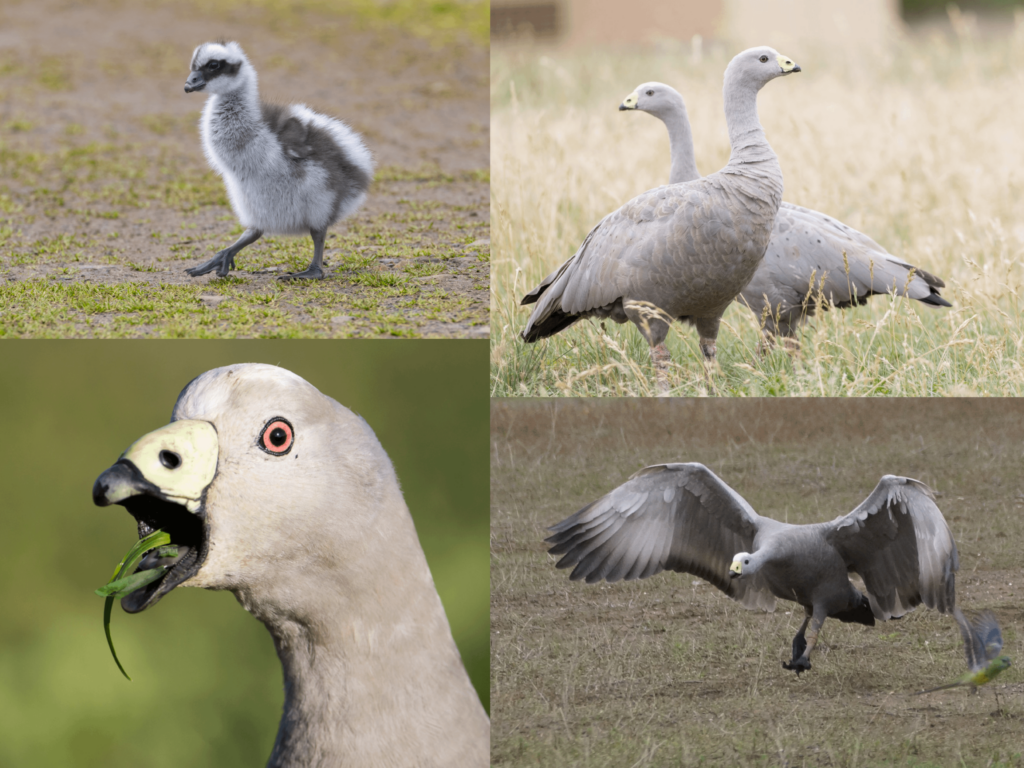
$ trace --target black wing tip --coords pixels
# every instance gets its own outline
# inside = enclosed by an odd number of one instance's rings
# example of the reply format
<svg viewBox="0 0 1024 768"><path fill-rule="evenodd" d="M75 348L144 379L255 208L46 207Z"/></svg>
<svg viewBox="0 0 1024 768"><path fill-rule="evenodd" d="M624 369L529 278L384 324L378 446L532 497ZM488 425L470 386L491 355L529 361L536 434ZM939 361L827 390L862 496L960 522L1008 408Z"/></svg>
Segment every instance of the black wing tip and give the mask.
<svg viewBox="0 0 1024 768"><path fill-rule="evenodd" d="M926 297L920 299L921 303L931 306L940 307L952 307L952 304L935 291Z"/></svg>

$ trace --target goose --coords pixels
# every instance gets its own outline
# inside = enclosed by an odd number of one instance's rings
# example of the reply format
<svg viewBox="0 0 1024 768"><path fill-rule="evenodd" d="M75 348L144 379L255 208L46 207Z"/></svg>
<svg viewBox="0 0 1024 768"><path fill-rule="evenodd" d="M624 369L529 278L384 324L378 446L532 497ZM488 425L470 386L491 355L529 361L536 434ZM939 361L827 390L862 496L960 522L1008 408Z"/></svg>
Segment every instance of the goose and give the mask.
<svg viewBox="0 0 1024 768"><path fill-rule="evenodd" d="M120 603L129 614L149 609L179 585L232 591L242 606L267 626L284 670L284 713L268 765L277 768L356 766L488 766L489 720L464 668L390 460L367 422L292 372L267 364L239 364L207 371L188 384L177 399L170 423L140 438L94 482L93 499L97 505L121 504L136 518L140 538L156 530L166 531L177 548L177 557L163 562L148 555L139 568L168 567L162 578L125 596Z"/></svg>
<svg viewBox="0 0 1024 768"><path fill-rule="evenodd" d="M911 478L885 475L872 492L855 510L826 523L793 525L758 515L744 498L700 462L651 465L633 474L626 482L551 528L549 553L562 556L555 567L574 567L569 579L591 582L644 579L666 570L695 574L749 609L774 610L776 599L793 601L804 607L805 618L792 643L792 660L782 666L798 673L811 669L810 656L826 617L867 625L902 616L921 603L946 615L955 609L955 574L959 565L956 544L928 486ZM849 572L859 573L866 589L863 593L850 581Z"/></svg>
<svg viewBox="0 0 1024 768"><path fill-rule="evenodd" d="M641 194L601 220L588 235L576 253L523 298L521 304L536 304L520 337L529 344L558 333L585 317L609 318L618 323L633 322L650 345L660 391L667 389L665 366L670 356L663 344L672 320L679 319L696 327L704 360L713 362L722 314L749 282L764 255L784 187L778 160L767 141L756 112L757 93L770 80L801 71L798 65L768 46L745 50L733 58L724 74L724 103L732 151L728 165L715 174L683 184L663 186Z"/></svg>
<svg viewBox="0 0 1024 768"><path fill-rule="evenodd" d="M207 42L195 48L184 92L208 92L200 123L203 150L210 165L224 180L231 206L245 230L235 243L217 253L211 260L185 271L195 277L214 271L222 278L233 268L235 255L267 232L287 234L310 233L315 248L312 261L305 271L280 276L287 279L323 279L323 249L328 227L355 212L363 203L373 175L373 159L359 135L341 121L318 113L299 103L285 107L260 102L256 73L238 42Z"/></svg>
<svg viewBox="0 0 1024 768"><path fill-rule="evenodd" d="M815 312L816 303L812 298L820 292L826 300L822 307L846 308L865 304L872 295L884 295L895 291L932 308L952 306L938 293L945 285L941 279L892 255L868 236L825 214L783 201L775 220L767 250L752 279L736 300L749 308L763 325L766 337L794 337L798 327ZM683 97L674 88L659 82L648 82L640 85L622 101L618 110L647 112L661 120L669 131L671 159L670 185L701 178L695 163L692 134Z"/></svg>

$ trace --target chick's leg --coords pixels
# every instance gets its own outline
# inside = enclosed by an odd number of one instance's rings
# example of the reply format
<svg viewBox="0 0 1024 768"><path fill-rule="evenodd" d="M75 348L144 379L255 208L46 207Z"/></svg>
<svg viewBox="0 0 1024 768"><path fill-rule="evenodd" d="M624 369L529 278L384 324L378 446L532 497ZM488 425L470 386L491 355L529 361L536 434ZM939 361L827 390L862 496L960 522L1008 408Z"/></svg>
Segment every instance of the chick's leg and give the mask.
<svg viewBox="0 0 1024 768"><path fill-rule="evenodd" d="M326 235L326 229L322 230L311 230L311 235L314 245L314 255L312 260L307 269L301 272L283 275L278 279L292 280L290 279L322 279L324 276L322 265L324 246Z"/></svg>
<svg viewBox="0 0 1024 768"><path fill-rule="evenodd" d="M234 256L241 250L256 241L262 236L263 232L255 228L248 228L234 244L219 252L210 260L196 267L188 269L185 272L191 276L199 276L215 270L219 277L226 277L234 264Z"/></svg>

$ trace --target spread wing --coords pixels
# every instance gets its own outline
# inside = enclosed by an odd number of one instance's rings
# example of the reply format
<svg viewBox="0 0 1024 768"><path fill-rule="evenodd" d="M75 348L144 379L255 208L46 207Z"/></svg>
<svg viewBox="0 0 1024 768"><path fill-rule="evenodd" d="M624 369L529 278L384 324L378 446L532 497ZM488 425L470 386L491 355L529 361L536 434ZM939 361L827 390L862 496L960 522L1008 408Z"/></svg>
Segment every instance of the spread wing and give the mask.
<svg viewBox="0 0 1024 768"><path fill-rule="evenodd" d="M859 574L864 581L873 612L881 619L901 616L920 603L949 614L955 606L955 572L958 568L958 554L949 527L935 503L931 490L921 482L908 478L888 475L883 477L869 497L850 513L833 521L826 537L844 559L849 569Z"/></svg>
<svg viewBox="0 0 1024 768"><path fill-rule="evenodd" d="M554 534L545 540L551 544L550 553L563 556L556 565L560 568L575 567L570 578L591 583L604 579L610 582L646 578L667 569L697 575L749 608L773 609L774 599L761 578L730 580L728 569L735 553L754 550L754 538L760 526L775 522L757 515L746 501L705 466L698 463L679 463L650 466L637 472L622 485L551 528Z"/></svg>
<svg viewBox="0 0 1024 768"><path fill-rule="evenodd" d="M964 645L968 666L971 672L976 672L984 668L988 662L997 657L1001 652L1003 645L1000 626L994 614L990 611L985 611L969 619L961 612L959 608L955 608L953 612L959 626Z"/></svg>

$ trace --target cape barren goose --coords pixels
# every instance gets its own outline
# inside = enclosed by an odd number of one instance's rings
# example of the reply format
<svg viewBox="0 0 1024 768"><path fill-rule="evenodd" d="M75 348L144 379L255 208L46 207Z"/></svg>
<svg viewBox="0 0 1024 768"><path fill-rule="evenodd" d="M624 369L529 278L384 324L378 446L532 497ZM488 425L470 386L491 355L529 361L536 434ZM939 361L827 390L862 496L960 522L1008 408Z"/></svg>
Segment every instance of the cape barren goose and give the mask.
<svg viewBox="0 0 1024 768"><path fill-rule="evenodd" d="M809 658L826 617L869 625L903 615L921 603L947 614L955 609L955 572L958 568L957 550L949 528L928 487L916 480L885 475L867 499L851 512L826 523L794 525L759 516L741 496L706 467L698 463L652 465L636 473L623 484L551 528L550 553L563 556L556 567L575 567L569 578L588 582L643 579L667 569L697 575L746 607L774 610L776 597L803 605L806 617L793 641L791 662L782 665L799 673L812 667ZM849 579L848 572L858 573L867 591L862 594Z"/></svg>
<svg viewBox="0 0 1024 768"><path fill-rule="evenodd" d="M185 271L194 277L213 271L223 278L234 265L234 255L260 238L264 232L291 234L310 233L314 244L314 257L306 270L281 277L319 279L324 276L322 262L327 227L356 211L363 203L373 175L373 160L359 135L342 122L313 111L301 103L283 107L260 102L255 71L237 42L203 44L195 49L185 92L205 91L209 94L200 123L204 152L212 168L223 177L232 207L245 231L236 242L203 264Z"/></svg>
<svg viewBox="0 0 1024 768"><path fill-rule="evenodd" d="M269 766L296 768L351 766L487 766L489 761L489 721L464 669L391 462L366 422L291 372L272 366L251 364L214 369L196 378L179 395L170 424L140 438L94 482L93 495L96 505L122 504L137 519L140 538L158 529L168 533L179 554L166 564L150 558L139 567L169 566L162 577L121 599L128 613L143 612L179 585L231 590L243 607L267 625L284 670L285 705Z"/></svg>
<svg viewBox="0 0 1024 768"><path fill-rule="evenodd" d="M662 391L666 388L664 366L669 358L664 341L673 318L695 325L704 359L713 360L721 315L752 278L765 253L783 192L782 173L757 117L756 101L759 90L772 79L801 70L794 62L769 47L757 47L738 54L727 67L724 78L724 104L732 151L728 165L717 173L687 183L664 186L639 195L598 222L574 255L522 299L522 305L536 303L521 337L531 343L559 332L585 317L610 318L617 323L633 322L650 344Z"/></svg>
<svg viewBox="0 0 1024 768"><path fill-rule="evenodd" d="M941 279L892 255L870 237L820 212L783 202L776 217L767 250L751 281L736 299L750 308L770 335L792 337L801 323L814 313L819 293L825 300L824 307L844 308L864 304L873 295L895 291L931 307L951 306L938 292L945 285ZM639 86L620 104L619 109L648 112L663 121L669 132L671 155L670 184L679 184L700 178L695 162L692 134L683 98L676 90L662 83L650 82Z"/></svg>

